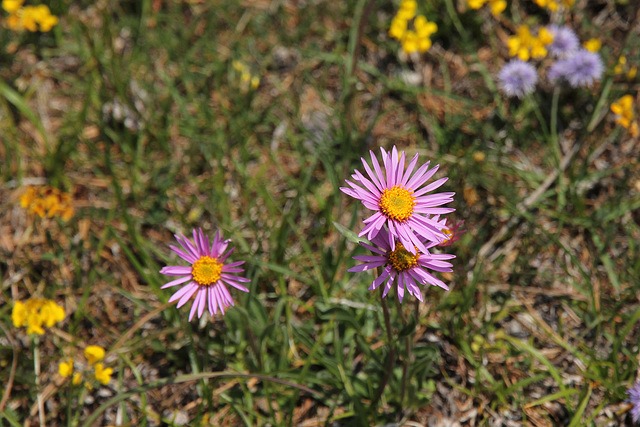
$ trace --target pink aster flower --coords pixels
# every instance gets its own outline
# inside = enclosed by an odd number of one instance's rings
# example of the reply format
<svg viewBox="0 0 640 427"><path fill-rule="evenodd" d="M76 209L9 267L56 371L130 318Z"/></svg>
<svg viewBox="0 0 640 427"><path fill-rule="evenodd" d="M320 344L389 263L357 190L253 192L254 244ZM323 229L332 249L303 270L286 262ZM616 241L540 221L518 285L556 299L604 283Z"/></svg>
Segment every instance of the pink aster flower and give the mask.
<svg viewBox="0 0 640 427"><path fill-rule="evenodd" d="M389 154L381 147L383 164L385 169L383 173L374 153L370 150L373 171L363 157L362 162L368 178L356 170L352 176L355 183L345 180L351 188L341 187L341 191L361 201L365 207L376 212L364 221L365 227L358 236L366 235L370 241L386 224L392 237L390 243L393 251L396 239L415 256L417 250L428 252L423 240L434 242L442 242L446 237L441 231L442 227L428 215L446 214L456 209L437 207L453 201L454 192L446 193L426 194L436 189L445 183L448 178L441 178L423 187L438 169L439 165L429 170L429 161L414 172L418 159L418 154L415 155L405 170L405 155L404 150L399 156L395 145Z"/></svg>
<svg viewBox="0 0 640 427"><path fill-rule="evenodd" d="M438 246L443 247L449 246L461 238L467 229L461 228L464 224L465 220L459 221L453 221L448 218L440 219L438 214L431 218L442 226L441 230L446 237L443 241L438 244Z"/></svg>
<svg viewBox="0 0 640 427"><path fill-rule="evenodd" d="M190 322L197 311L199 319L207 306L211 315L215 314L219 308L223 315L226 309L235 304L225 284L245 292L250 290L241 284L250 280L232 273L242 273L244 269L236 268L245 262L239 261L227 264L223 263L235 249L233 248L224 254L231 240L224 240L218 231L210 247L209 238L203 234L202 229L194 230L193 234L194 244L184 236L174 235L182 247L169 246L171 249L192 266L188 267L180 266L168 266L161 269L160 273L171 276L183 276L162 286L162 289L188 283L172 295L168 302L178 301L177 309L185 304L195 295L189 318Z"/></svg>
<svg viewBox="0 0 640 427"><path fill-rule="evenodd" d="M360 243L376 255L356 255L354 259L365 262L348 270L350 272L360 272L380 267L384 270L372 283L368 289L373 290L377 288L386 280L382 297L386 297L397 277L397 291L399 299L402 303L405 289L419 300L423 301L421 291L417 284L438 286L446 290L450 289L445 283L426 270L428 269L441 272L452 272L452 264L444 260L455 258L455 255L430 253L428 250L414 254L408 251L401 242L396 242L394 249L389 242L391 238L389 231L385 227L371 242L379 247L375 247L365 243ZM426 246L430 248L436 246L439 242L429 242Z"/></svg>

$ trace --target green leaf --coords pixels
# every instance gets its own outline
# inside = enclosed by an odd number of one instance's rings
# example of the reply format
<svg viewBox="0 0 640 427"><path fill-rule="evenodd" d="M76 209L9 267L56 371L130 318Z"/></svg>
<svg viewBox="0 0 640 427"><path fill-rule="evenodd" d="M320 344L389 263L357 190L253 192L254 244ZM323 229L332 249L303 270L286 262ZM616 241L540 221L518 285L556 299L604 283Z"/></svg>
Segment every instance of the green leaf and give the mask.
<svg viewBox="0 0 640 427"><path fill-rule="evenodd" d="M348 229L340 224L334 221L333 224L340 233L348 240L352 242L357 244L364 243L371 244L368 240L360 237L353 231Z"/></svg>

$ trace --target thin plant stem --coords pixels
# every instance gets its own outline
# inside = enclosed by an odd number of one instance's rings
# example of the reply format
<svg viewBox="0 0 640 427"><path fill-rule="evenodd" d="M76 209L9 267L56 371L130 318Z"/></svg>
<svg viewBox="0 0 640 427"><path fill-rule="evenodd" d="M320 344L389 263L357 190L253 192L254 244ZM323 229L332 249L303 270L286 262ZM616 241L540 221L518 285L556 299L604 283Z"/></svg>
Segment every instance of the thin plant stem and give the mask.
<svg viewBox="0 0 640 427"><path fill-rule="evenodd" d="M40 365L39 344L39 340L36 336L34 339L34 362L35 382L37 393L37 399L40 427L44 427L45 423L44 402L42 398L42 394L40 388Z"/></svg>
<svg viewBox="0 0 640 427"><path fill-rule="evenodd" d="M1 400L0 401L0 412L4 411L4 409L9 399L14 381L15 376L17 369L18 359L19 355L18 350L19 347L7 330L6 330L2 324L0 327L11 344L13 353L13 357L12 362L9 378L5 385L5 389Z"/></svg>
<svg viewBox="0 0 640 427"><path fill-rule="evenodd" d="M557 126L558 106L560 91L560 87L556 86L553 92L550 122L550 135L553 145L552 149L553 149L556 155L556 159L559 167L562 156L562 154L559 146L559 142Z"/></svg>
<svg viewBox="0 0 640 427"><path fill-rule="evenodd" d="M558 170L558 180L559 190L557 193L559 206L564 206L565 202L564 191L562 191L565 187L564 176L561 169L562 156L563 156L558 133L558 108L559 98L561 90L560 86L556 86L554 89L552 99L550 123L550 138L553 152L555 153L556 166Z"/></svg>
<svg viewBox="0 0 640 427"><path fill-rule="evenodd" d="M386 298L382 297L384 290L384 285L381 288L381 302L387 336L389 351L387 361L387 366L385 374L371 403L370 407L370 411L375 412L379 401L389 381L393 368L393 363L395 359L395 349L392 331L389 310ZM382 274L378 267L377 269L378 275Z"/></svg>
<svg viewBox="0 0 640 427"><path fill-rule="evenodd" d="M360 7L359 5L356 13L356 17L358 24L353 43L352 57L350 59L349 67L347 77L347 97L345 98L347 135L351 135L352 125L352 114L355 82L353 80L357 69L357 65L362 43L362 35L367 21L374 7L376 0L368 0L368 2Z"/></svg>
<svg viewBox="0 0 640 427"><path fill-rule="evenodd" d="M412 344L413 342L410 336L408 334L405 338L405 350L403 360L402 379L401 383L400 400L400 405L403 406L404 404L404 399L406 391L408 375L408 370L411 359ZM407 325L407 320L401 305L399 299L396 299L397 309L401 319L403 330Z"/></svg>

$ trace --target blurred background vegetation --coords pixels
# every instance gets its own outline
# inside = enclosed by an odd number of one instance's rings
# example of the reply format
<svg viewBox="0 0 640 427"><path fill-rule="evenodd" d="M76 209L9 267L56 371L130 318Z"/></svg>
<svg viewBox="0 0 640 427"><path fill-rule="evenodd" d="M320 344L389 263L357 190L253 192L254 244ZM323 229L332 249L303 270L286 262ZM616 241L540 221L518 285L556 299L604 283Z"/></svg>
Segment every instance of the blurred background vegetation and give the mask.
<svg viewBox="0 0 640 427"><path fill-rule="evenodd" d="M583 1L554 15L529 0L509 1L506 11L497 17L456 0L419 1L419 11L439 26L428 53L407 56L387 33L398 4L390 1L206 0L52 1L47 3L59 22L48 32L14 32L4 25L0 29L0 381L5 386L0 411L3 425L84 425L398 425L624 425L630 421L625 391L637 378L640 307L640 176L638 139L616 124L609 105L627 93L637 98L639 81L612 72L622 54L631 65L640 62L637 3L608 0ZM454 273L440 275L452 290L425 288L423 304L389 294L398 360L379 405L370 405L385 374L388 347L378 293L366 290L374 276L346 273L364 250L343 236L333 222L359 232L364 209L338 190L369 151L395 146L441 167L435 178L450 177L442 191L456 191L453 218L465 221L466 235L445 251L455 254ZM534 26L562 20L584 40L600 37L606 73L591 89L564 89L557 94L557 114L552 118L553 88L542 80L535 94L522 100L504 98L496 89L495 75L508 58L507 39L521 22ZM172 292L158 289L168 280L158 273L162 266L180 264L168 247L174 235L199 227L212 237L219 228L236 246L235 260L245 259L251 293L233 293L237 305L222 316L187 322L187 311L165 304ZM89 390L60 377L57 364L92 344L107 349L105 363L115 371L109 384ZM65 308L66 319L35 340L11 322L12 305L32 295L53 299ZM68 221L29 214L19 203L28 187L47 184L72 195L74 214ZM412 347L406 391L400 381L408 346Z"/></svg>

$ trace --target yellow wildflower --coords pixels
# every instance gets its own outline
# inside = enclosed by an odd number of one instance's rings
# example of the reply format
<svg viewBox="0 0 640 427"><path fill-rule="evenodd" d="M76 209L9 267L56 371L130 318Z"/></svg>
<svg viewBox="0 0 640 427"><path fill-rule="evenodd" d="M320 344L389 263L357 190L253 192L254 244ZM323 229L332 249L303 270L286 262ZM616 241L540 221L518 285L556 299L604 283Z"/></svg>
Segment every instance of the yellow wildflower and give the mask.
<svg viewBox="0 0 640 427"><path fill-rule="evenodd" d="M104 367L102 363L98 363L94 366L95 372L95 376L96 380L97 380L104 385L107 385L109 382L113 373L113 369L112 368L108 368L104 369Z"/></svg>
<svg viewBox="0 0 640 427"><path fill-rule="evenodd" d="M64 193L57 189L48 186L37 189L32 187L28 188L25 194L21 195L20 202L21 206L26 209L31 214L36 214L42 218L46 217L50 218L54 216L59 215L63 220L68 221L73 215L74 211L71 205L72 201L71 197L68 193Z"/></svg>
<svg viewBox="0 0 640 427"><path fill-rule="evenodd" d="M49 8L43 5L37 7L46 7L47 13L40 17L38 22L40 27L40 31L45 32L49 32L58 22L58 17L54 15L50 14Z"/></svg>
<svg viewBox="0 0 640 427"><path fill-rule="evenodd" d="M6 21L8 28L14 31L17 31L22 29L21 25L19 24L21 23L20 19L17 14L13 14L8 17L7 17Z"/></svg>
<svg viewBox="0 0 640 427"><path fill-rule="evenodd" d="M505 0L490 0L490 9L493 16L497 16L501 14L506 8L507 4Z"/></svg>
<svg viewBox="0 0 640 427"><path fill-rule="evenodd" d="M65 312L63 308L51 300L45 300L40 310L40 315L44 324L48 327L52 327L56 323L63 320L65 316Z"/></svg>
<svg viewBox="0 0 640 427"><path fill-rule="evenodd" d="M39 313L35 312L31 312L28 316L27 321L27 334L34 334L42 335L44 334L44 330L42 327L43 320Z"/></svg>
<svg viewBox="0 0 640 427"><path fill-rule="evenodd" d="M491 12L493 16L497 16L501 13L506 9L507 4L505 0L467 0L469 7L473 9L480 9L484 4L489 3Z"/></svg>
<svg viewBox="0 0 640 427"><path fill-rule="evenodd" d="M420 15L415 18L414 22L414 26L416 30L417 36L420 38L428 38L437 31L437 26L434 22L430 22L422 15Z"/></svg>
<svg viewBox="0 0 640 427"><path fill-rule="evenodd" d="M63 377L67 378L73 375L73 361L70 357L67 362L61 362L59 365L59 374Z"/></svg>
<svg viewBox="0 0 640 427"><path fill-rule="evenodd" d="M12 312L12 320L15 327L19 327L26 326L26 321L28 316L28 312L26 306L21 301L17 301L14 306Z"/></svg>
<svg viewBox="0 0 640 427"><path fill-rule="evenodd" d="M27 334L33 334L44 335L43 323L46 327L51 327L56 323L64 320L65 314L64 309L53 301L39 298L30 298L24 303L19 301L15 303L12 312L12 320L15 327L22 327L27 326Z"/></svg>
<svg viewBox="0 0 640 427"><path fill-rule="evenodd" d="M537 5L541 7L545 7L552 11L557 11L560 5L565 6L563 7L568 8L574 5L575 0L534 0Z"/></svg>
<svg viewBox="0 0 640 427"><path fill-rule="evenodd" d="M470 8L475 9L479 9L488 1L486 0L468 0L468 2L467 2Z"/></svg>
<svg viewBox="0 0 640 427"><path fill-rule="evenodd" d="M586 49L594 53L599 51L601 47L602 44L600 40L596 38L592 38L585 42L584 45L585 49Z"/></svg>
<svg viewBox="0 0 640 427"><path fill-rule="evenodd" d="M412 19L416 16L417 6L417 2L414 0L403 0L400 5L399 11L396 16L401 19L407 21Z"/></svg>
<svg viewBox="0 0 640 427"><path fill-rule="evenodd" d="M82 379L81 375L79 372L75 372L73 376L72 383L73 385L77 385L81 383Z"/></svg>
<svg viewBox="0 0 640 427"><path fill-rule="evenodd" d="M626 76L628 80L632 80L636 77L637 73L637 67L635 66L629 67L628 71L624 71L627 69L627 58L624 56L620 56L617 63L614 68L614 74L618 75L622 74L626 72Z"/></svg>
<svg viewBox="0 0 640 427"><path fill-rule="evenodd" d="M421 15L416 15L417 9L417 2L414 0L403 0L398 11L392 20L388 33L390 37L400 40L404 52L408 54L416 52L425 52L432 46L430 36L437 31L437 26L434 22L429 22L425 16ZM412 21L412 29L409 28L410 21Z"/></svg>
<svg viewBox="0 0 640 427"><path fill-rule="evenodd" d="M509 37L507 44L510 56L518 56L519 60L528 61L531 57L536 58L543 58L548 54L546 46L553 42L553 34L545 28L540 29L537 36L534 37L527 25L521 25L516 31L516 35Z"/></svg>
<svg viewBox="0 0 640 427"><path fill-rule="evenodd" d="M232 66L235 70L239 72L243 72L245 68L245 65L241 62L237 60L233 60L232 62Z"/></svg>
<svg viewBox="0 0 640 427"><path fill-rule="evenodd" d="M250 84L252 89L257 89L260 83L260 78L256 76L252 76Z"/></svg>
<svg viewBox="0 0 640 427"><path fill-rule="evenodd" d="M2 8L7 12L11 14L15 13L21 8L24 1L25 0L3 0L2 3Z"/></svg>
<svg viewBox="0 0 640 427"><path fill-rule="evenodd" d="M389 31L389 35L393 38L400 40L402 39L406 31L407 31L408 21L404 19L400 19L397 15L392 21Z"/></svg>
<svg viewBox="0 0 640 427"><path fill-rule="evenodd" d="M418 38L415 32L411 30L406 31L402 40L402 47L404 51L408 54L418 51Z"/></svg>
<svg viewBox="0 0 640 427"><path fill-rule="evenodd" d="M232 60L232 66L235 71L239 73L240 79L240 86L243 92L247 92L249 88L254 90L258 87L261 79L257 76L252 75L248 66L240 61L236 60Z"/></svg>
<svg viewBox="0 0 640 427"><path fill-rule="evenodd" d="M45 5L31 6L22 6L23 0L3 0L3 8L11 14L7 19L7 24L10 29L18 31L23 30L47 32L51 30L58 22L58 17L51 14L49 7Z"/></svg>
<svg viewBox="0 0 640 427"><path fill-rule="evenodd" d="M633 109L633 104L634 98L630 95L625 95L616 102L611 105L611 110L616 116L615 122L629 130L630 134L635 137L639 134L638 123L634 119L635 115Z"/></svg>
<svg viewBox="0 0 640 427"><path fill-rule="evenodd" d="M88 361L91 365L103 359L105 355L105 350L101 347L96 345L92 345L85 348L84 354Z"/></svg>
<svg viewBox="0 0 640 427"><path fill-rule="evenodd" d="M22 28L35 33L38 29L36 17L38 17L35 6L26 6L21 9L17 12L21 19L20 24Z"/></svg>

